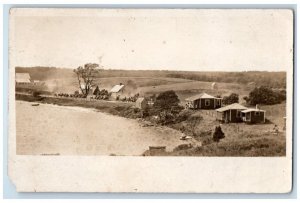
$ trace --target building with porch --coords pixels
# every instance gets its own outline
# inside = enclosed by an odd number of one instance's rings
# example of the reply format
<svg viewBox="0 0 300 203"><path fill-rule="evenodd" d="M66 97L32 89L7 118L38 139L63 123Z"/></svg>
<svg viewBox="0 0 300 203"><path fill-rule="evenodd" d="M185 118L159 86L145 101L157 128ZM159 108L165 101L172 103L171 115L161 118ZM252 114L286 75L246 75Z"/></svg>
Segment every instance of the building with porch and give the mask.
<svg viewBox="0 0 300 203"><path fill-rule="evenodd" d="M264 110L263 110L256 108L248 108L250 109L243 110L242 113L242 117L244 122L249 123L265 123L265 115L266 111Z"/></svg>
<svg viewBox="0 0 300 203"><path fill-rule="evenodd" d="M206 93L202 93L185 99L186 103L186 108L195 109L216 109L221 107L222 103L222 98L218 98L207 94Z"/></svg>
<svg viewBox="0 0 300 203"><path fill-rule="evenodd" d="M242 115L242 111L248 109L248 108L244 106L237 103L235 103L230 105L222 107L223 108L216 109L217 115L217 120L228 123L229 122L242 122L243 120Z"/></svg>

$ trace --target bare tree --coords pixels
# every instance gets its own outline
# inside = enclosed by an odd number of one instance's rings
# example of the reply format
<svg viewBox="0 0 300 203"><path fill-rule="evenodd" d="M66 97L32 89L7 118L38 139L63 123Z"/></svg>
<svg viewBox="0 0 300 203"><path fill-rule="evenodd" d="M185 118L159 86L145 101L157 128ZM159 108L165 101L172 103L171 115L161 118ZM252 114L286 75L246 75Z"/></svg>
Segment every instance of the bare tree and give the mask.
<svg viewBox="0 0 300 203"><path fill-rule="evenodd" d="M77 77L78 81L79 87L83 95L87 95L90 92L91 88L95 86L94 81L96 76L98 72L99 64L93 63L89 63L82 66L84 67L80 66L78 68L73 70Z"/></svg>

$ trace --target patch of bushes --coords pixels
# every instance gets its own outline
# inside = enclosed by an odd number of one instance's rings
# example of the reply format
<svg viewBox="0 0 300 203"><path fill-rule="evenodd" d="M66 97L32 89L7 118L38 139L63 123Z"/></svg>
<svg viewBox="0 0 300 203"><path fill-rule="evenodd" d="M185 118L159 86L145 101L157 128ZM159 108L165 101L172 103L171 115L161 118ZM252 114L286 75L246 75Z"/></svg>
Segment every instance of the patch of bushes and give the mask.
<svg viewBox="0 0 300 203"><path fill-rule="evenodd" d="M37 91L33 91L32 93L33 97L37 98L40 97L41 93L42 92Z"/></svg>
<svg viewBox="0 0 300 203"><path fill-rule="evenodd" d="M248 98L247 96L243 98L248 104L252 105L261 104L265 104L269 105L278 104L286 100L286 91L284 90L274 90L269 87L265 86L260 86L262 87L255 88L250 92Z"/></svg>
<svg viewBox="0 0 300 203"><path fill-rule="evenodd" d="M213 141L218 142L220 141L218 140L225 138L225 135L221 128L221 126L217 126L217 128L216 126L213 134Z"/></svg>
<svg viewBox="0 0 300 203"><path fill-rule="evenodd" d="M233 93L228 96L224 96L223 99L223 104L228 105L235 103L239 103L239 95L235 93Z"/></svg>

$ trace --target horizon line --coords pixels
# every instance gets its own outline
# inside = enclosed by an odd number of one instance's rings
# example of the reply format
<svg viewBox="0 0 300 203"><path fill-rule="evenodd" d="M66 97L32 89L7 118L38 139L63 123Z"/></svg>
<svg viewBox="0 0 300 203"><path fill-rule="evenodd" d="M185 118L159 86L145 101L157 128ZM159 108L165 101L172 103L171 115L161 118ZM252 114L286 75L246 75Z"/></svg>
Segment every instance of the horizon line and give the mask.
<svg viewBox="0 0 300 203"><path fill-rule="evenodd" d="M160 71L185 72L287 72L287 70L271 70L273 71L267 70L228 70L183 70L165 69L129 69L111 68L99 68L100 70L109 71L109 70L116 71ZM47 68L60 69L64 69L73 70L77 68L64 67L48 66L47 66L15 66L15 70L17 68Z"/></svg>

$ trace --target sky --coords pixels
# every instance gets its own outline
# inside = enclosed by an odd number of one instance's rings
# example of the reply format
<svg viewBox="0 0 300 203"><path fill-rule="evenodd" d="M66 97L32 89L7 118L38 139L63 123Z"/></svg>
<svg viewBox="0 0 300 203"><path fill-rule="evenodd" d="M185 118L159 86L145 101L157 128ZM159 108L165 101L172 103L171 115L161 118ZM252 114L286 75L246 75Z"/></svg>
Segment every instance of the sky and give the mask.
<svg viewBox="0 0 300 203"><path fill-rule="evenodd" d="M179 70L200 71L248 71L252 70L275 71L284 71L292 66L293 48L293 16L289 10L186 10L176 10L172 9L166 10L116 10L112 9L108 10L87 9L81 10L76 9L70 10L62 9L58 10L44 9L18 9L11 12L11 42L10 51L13 55L14 65L23 67L40 66L75 68L86 63L98 63L105 69Z"/></svg>

